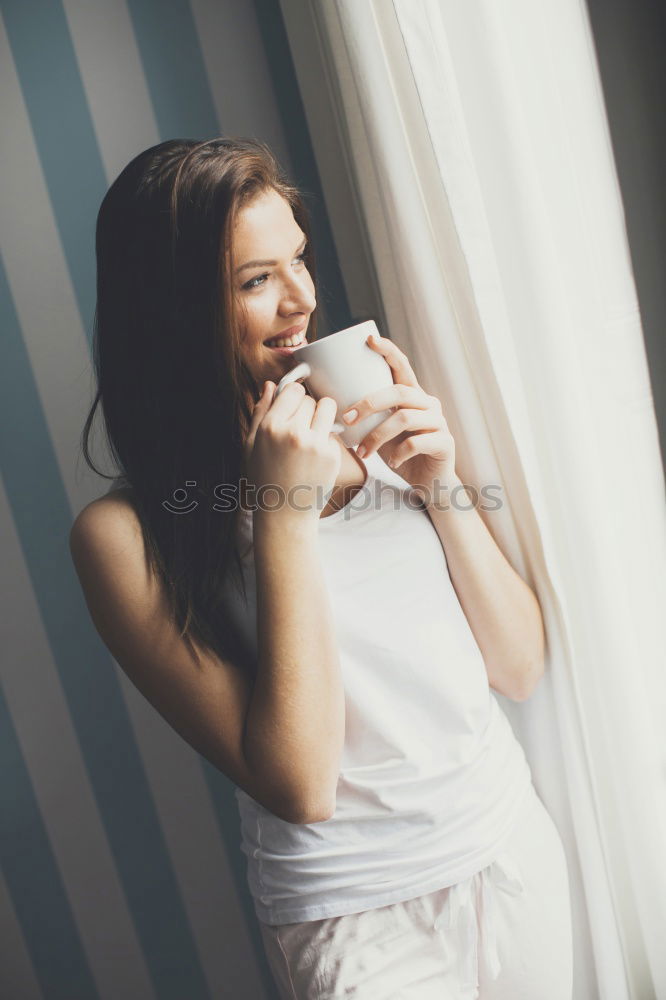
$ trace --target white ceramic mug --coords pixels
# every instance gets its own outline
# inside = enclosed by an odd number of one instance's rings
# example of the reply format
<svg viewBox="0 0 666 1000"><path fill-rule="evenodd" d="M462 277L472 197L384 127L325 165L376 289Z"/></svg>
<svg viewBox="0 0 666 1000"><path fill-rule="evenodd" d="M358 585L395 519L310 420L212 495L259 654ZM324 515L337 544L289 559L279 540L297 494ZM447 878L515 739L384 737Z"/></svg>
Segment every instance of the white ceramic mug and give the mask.
<svg viewBox="0 0 666 1000"><path fill-rule="evenodd" d="M278 382L275 397L289 384L303 378L310 394L317 400L325 396L334 398L339 415L372 391L394 385L392 371L386 360L365 342L371 333L378 335L375 321L368 320L324 337L294 350L292 356L300 362ZM391 408L369 415L351 426L338 422L334 422L331 431L340 435L345 444L351 446L358 445L368 432L384 420L396 408Z"/></svg>

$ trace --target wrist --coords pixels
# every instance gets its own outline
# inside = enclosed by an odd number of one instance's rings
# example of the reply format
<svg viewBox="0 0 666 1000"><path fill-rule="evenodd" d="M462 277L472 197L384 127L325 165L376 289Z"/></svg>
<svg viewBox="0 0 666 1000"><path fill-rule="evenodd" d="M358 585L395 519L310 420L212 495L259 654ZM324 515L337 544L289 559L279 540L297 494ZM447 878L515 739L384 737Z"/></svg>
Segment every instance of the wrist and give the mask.
<svg viewBox="0 0 666 1000"><path fill-rule="evenodd" d="M298 511L286 507L272 510L257 508L252 512L253 522L253 532L277 531L281 533L287 533L291 532L302 533L310 531L316 531L319 519L319 511L312 509Z"/></svg>
<svg viewBox="0 0 666 1000"><path fill-rule="evenodd" d="M459 505L466 509L469 505L469 496L466 486L455 472L445 477L436 478L425 492L424 502L426 509L435 509L441 511L447 511Z"/></svg>

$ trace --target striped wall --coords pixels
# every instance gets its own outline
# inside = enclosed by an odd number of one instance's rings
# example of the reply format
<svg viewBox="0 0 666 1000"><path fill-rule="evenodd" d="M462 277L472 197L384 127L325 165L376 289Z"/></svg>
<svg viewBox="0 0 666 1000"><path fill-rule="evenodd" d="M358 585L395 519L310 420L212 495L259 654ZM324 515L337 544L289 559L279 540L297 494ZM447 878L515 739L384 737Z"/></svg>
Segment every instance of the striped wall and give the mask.
<svg viewBox="0 0 666 1000"><path fill-rule="evenodd" d="M0 733L0 997L4 1000L206 1000L221 997L256 1000L275 997L248 891L232 784L174 734L129 682L99 639L90 621L68 551L68 530L78 510L109 487L86 467L78 453L80 431L93 394L90 348L95 293L94 226L99 203L112 180L137 152L163 139L231 134L257 136L268 143L296 182L313 195L314 231L321 268L322 333L351 321L277 0L46 0L2 0L0 23L0 325L2 340L0 375L0 522L2 562Z"/></svg>

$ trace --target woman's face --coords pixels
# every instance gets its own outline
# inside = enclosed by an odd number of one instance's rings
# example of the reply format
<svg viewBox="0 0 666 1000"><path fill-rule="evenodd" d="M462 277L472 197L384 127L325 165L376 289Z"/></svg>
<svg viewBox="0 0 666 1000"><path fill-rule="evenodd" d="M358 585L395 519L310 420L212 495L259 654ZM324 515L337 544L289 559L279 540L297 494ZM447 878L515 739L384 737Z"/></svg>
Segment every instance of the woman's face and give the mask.
<svg viewBox="0 0 666 1000"><path fill-rule="evenodd" d="M295 364L289 355L266 345L269 340L300 331L304 342L310 315L316 306L313 282L302 257L305 247L305 235L296 221L288 202L273 189L258 196L240 212L232 239L232 280L242 326L241 349L243 360L260 384L269 379L277 382Z"/></svg>

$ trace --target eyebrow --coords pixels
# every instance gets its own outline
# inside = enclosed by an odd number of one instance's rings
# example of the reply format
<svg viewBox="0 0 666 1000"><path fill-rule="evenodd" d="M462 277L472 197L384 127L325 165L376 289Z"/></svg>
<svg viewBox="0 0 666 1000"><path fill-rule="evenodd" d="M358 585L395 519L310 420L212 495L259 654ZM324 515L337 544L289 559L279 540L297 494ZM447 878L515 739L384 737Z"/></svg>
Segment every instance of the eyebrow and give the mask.
<svg viewBox="0 0 666 1000"><path fill-rule="evenodd" d="M279 263L274 260L254 260L246 263L237 268L235 272L237 274L244 270L255 267L266 266L275 266ZM296 254L307 244L307 237L304 237L296 250Z"/></svg>

